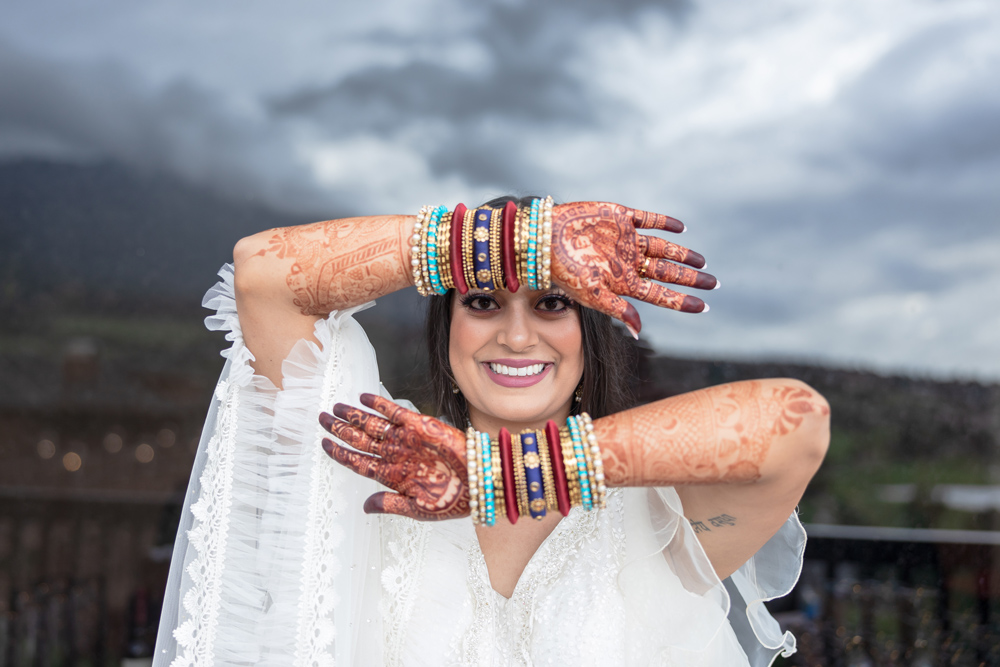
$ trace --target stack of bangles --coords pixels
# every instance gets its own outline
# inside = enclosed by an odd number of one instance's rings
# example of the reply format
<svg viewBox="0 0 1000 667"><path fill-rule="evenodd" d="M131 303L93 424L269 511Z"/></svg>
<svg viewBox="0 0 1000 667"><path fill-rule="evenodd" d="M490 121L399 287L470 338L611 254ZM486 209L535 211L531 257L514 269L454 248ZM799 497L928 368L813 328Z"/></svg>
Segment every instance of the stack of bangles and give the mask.
<svg viewBox="0 0 1000 667"><path fill-rule="evenodd" d="M519 209L514 202L508 202L502 209L482 208L469 210L461 203L450 213L445 206L425 206L420 209L410 242L411 264L413 281L421 295L443 294L453 288L464 294L470 289L489 291L505 289L515 293L523 283L530 289L548 289L551 285L551 250L553 198L533 199L530 205Z"/></svg>
<svg viewBox="0 0 1000 667"><path fill-rule="evenodd" d="M607 493L601 451L594 434L592 420L586 412L576 416L570 416L561 429L552 419L547 422L544 431L526 431L513 435L501 428L497 440L492 440L489 434L477 432L470 426L467 431L467 461L471 516L476 525L494 526L498 517L505 517L513 524L524 514L541 521L548 511L557 511L566 517L573 506L581 506L586 510L605 508Z"/></svg>

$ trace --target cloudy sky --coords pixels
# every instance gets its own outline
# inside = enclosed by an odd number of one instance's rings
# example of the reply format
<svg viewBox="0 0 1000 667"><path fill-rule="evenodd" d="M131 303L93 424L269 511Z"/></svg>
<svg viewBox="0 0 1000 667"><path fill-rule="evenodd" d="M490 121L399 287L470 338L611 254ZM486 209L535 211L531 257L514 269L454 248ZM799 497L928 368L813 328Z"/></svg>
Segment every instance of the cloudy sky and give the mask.
<svg viewBox="0 0 1000 667"><path fill-rule="evenodd" d="M398 0L372 3L120 0L6 0L0 35L0 157L37 156L70 160L113 159L138 168L158 170L239 198L254 197L291 212L408 213L425 203L473 203L507 191L551 193L559 200L604 199L675 215L691 228L681 241L705 255L724 288L708 295L713 311L699 317L643 308L644 334L666 353L731 358L788 358L936 376L1000 380L1000 12L995 0L732 0L655 2Z"/></svg>

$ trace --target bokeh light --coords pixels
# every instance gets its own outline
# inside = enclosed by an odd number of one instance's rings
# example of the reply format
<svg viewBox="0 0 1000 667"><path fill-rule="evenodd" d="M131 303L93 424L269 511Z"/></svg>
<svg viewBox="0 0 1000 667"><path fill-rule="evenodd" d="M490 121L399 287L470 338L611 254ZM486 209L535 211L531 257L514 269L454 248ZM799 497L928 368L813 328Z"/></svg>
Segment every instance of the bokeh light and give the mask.
<svg viewBox="0 0 1000 667"><path fill-rule="evenodd" d="M82 459L78 453L72 451L65 454L62 459L63 465L66 470L72 472L78 471L82 465Z"/></svg>
<svg viewBox="0 0 1000 667"><path fill-rule="evenodd" d="M153 447L146 443L142 443L135 449L135 458L141 463L148 463L152 461L155 453Z"/></svg>
<svg viewBox="0 0 1000 667"><path fill-rule="evenodd" d="M118 433L110 432L103 438L103 446L106 451L110 453L117 453L122 449L123 443L123 439Z"/></svg>
<svg viewBox="0 0 1000 667"><path fill-rule="evenodd" d="M43 459L50 459L55 455L56 449L55 445L50 439L43 439L37 443L36 448L38 455Z"/></svg>
<svg viewBox="0 0 1000 667"><path fill-rule="evenodd" d="M156 441L158 445L164 448L172 448L176 441L176 434L171 428L163 428L156 434Z"/></svg>

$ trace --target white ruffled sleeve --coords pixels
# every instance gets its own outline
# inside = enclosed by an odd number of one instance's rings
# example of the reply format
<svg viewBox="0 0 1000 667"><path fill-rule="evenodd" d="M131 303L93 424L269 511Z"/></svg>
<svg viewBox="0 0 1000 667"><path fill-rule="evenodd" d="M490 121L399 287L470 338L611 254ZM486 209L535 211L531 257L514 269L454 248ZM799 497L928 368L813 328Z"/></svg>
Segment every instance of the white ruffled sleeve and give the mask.
<svg viewBox="0 0 1000 667"><path fill-rule="evenodd" d="M154 659L157 666L270 665L317 667L328 665L378 664L379 630L377 572L368 565L379 560L376 520L357 510L377 484L334 463L320 447L325 431L318 425L317 415L339 401L357 403L360 392L381 392L373 348L351 314L360 308L338 313L316 323L313 340L298 341L284 363L282 389L252 372L252 354L244 344L235 305L232 266L220 270L221 281L208 292L203 303L217 312L205 320L210 329L227 331L226 338L232 342L199 445L175 544Z"/></svg>

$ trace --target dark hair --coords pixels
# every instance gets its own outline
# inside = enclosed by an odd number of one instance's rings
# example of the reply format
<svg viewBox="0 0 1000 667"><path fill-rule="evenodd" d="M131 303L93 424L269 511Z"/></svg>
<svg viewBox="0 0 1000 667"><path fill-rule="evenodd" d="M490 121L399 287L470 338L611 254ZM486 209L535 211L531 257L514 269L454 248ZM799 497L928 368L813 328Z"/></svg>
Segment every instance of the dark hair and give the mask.
<svg viewBox="0 0 1000 667"><path fill-rule="evenodd" d="M579 310L584 358L584 366L582 400L573 404L573 414L586 410L594 419L632 407L636 403L633 390L637 351L632 339L614 325L611 317L595 310L580 306ZM456 290L449 290L446 294L430 296L424 328L429 355L429 371L433 402L438 414L445 417L462 429L468 418L468 407L464 396L453 392L454 377L451 370L449 353L452 304ZM513 200L519 207L530 204L532 197L500 197L482 205L498 209Z"/></svg>

